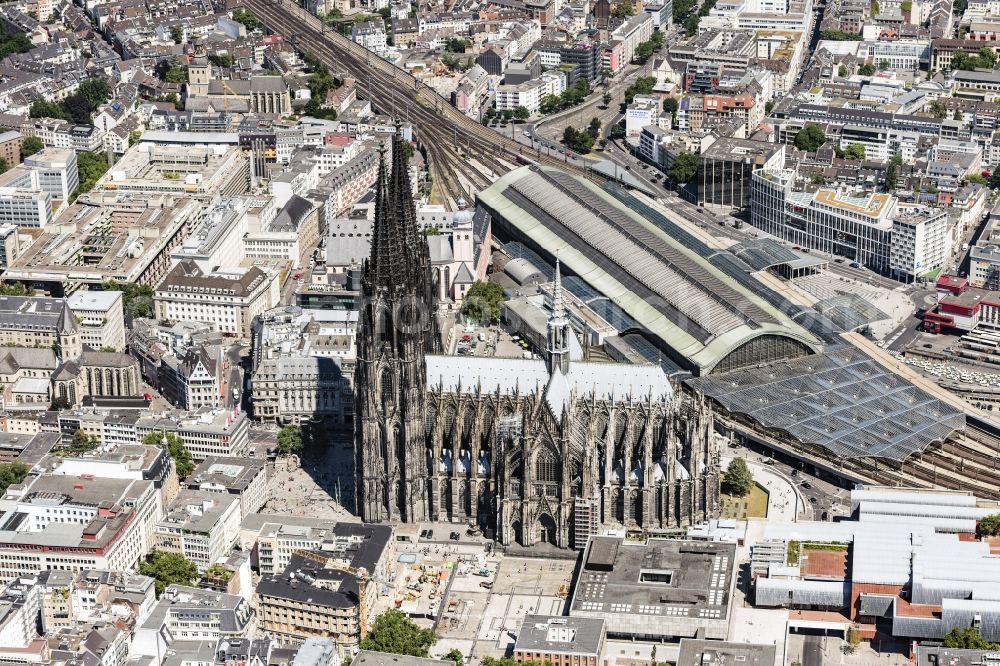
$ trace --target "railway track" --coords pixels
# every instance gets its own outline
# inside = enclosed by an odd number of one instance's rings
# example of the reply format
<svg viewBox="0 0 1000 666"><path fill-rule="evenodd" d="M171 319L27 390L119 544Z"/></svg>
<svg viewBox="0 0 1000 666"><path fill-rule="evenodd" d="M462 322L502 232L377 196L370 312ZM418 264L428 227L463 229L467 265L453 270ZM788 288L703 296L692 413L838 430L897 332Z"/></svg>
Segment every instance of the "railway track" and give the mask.
<svg viewBox="0 0 1000 666"><path fill-rule="evenodd" d="M373 106L382 112L409 122L416 131L418 140L427 153L434 189L453 206L460 199L470 200L475 192L486 187L517 164L531 162L561 167L594 178L593 174L538 152L501 135L459 112L426 84L335 31L325 27L319 19L287 0L243 0L242 4L256 15L261 16L269 31L279 33L299 50L313 55L334 72L345 72L357 78L359 92L366 93ZM484 169L478 168L473 162L483 165Z"/></svg>

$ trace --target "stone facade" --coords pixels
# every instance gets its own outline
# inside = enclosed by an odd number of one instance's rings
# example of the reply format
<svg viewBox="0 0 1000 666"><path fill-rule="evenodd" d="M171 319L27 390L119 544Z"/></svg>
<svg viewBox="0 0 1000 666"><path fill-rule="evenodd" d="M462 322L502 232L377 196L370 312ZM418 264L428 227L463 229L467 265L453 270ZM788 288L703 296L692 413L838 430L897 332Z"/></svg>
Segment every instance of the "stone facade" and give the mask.
<svg viewBox="0 0 1000 666"><path fill-rule="evenodd" d="M359 323L355 394L358 507L363 520L471 522L495 532L500 543L530 545L544 541L559 547L579 547L595 522L647 533L678 528L716 516L719 508L720 457L710 406L702 396L684 394L674 389L660 367L590 363L573 358L574 336L565 313L557 265L553 310L548 325L546 361L437 356L438 336L426 241L416 230L403 150L395 150L391 175L380 166L372 253L363 270L363 306ZM583 505L595 514L584 527L576 514Z"/></svg>

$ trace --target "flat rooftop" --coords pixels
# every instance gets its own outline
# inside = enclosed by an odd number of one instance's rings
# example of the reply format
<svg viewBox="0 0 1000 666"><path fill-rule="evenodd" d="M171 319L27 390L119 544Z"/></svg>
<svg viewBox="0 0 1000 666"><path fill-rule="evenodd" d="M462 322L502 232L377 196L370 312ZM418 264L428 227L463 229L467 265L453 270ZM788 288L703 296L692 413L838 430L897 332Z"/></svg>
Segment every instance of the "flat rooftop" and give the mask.
<svg viewBox="0 0 1000 666"><path fill-rule="evenodd" d="M682 540L651 539L643 543L631 542L615 537L593 537L588 544L569 613L575 617L598 617L607 620L609 633L620 635L639 635L693 637L699 628L706 628L707 638L725 638L728 631L729 602L736 561L736 544Z"/></svg>
<svg viewBox="0 0 1000 666"><path fill-rule="evenodd" d="M681 639L679 654L676 666L774 666L776 655L776 647L772 645L733 643L729 642L692 639Z"/></svg>
<svg viewBox="0 0 1000 666"><path fill-rule="evenodd" d="M145 272L175 236L183 233L192 216L201 208L193 199L120 193L99 197L91 195L88 203L80 202L64 207L38 238L13 262L5 273L5 279L62 283L68 281L98 284L109 278L122 282L142 282Z"/></svg>
<svg viewBox="0 0 1000 666"><path fill-rule="evenodd" d="M526 615L517 636L514 651L557 653L599 657L605 635L605 622L601 619L578 617L531 615Z"/></svg>
<svg viewBox="0 0 1000 666"><path fill-rule="evenodd" d="M216 457L212 456L202 461L187 478L186 483L189 488L199 488L203 485L216 485L242 492L264 471L265 465L263 461L232 457Z"/></svg>

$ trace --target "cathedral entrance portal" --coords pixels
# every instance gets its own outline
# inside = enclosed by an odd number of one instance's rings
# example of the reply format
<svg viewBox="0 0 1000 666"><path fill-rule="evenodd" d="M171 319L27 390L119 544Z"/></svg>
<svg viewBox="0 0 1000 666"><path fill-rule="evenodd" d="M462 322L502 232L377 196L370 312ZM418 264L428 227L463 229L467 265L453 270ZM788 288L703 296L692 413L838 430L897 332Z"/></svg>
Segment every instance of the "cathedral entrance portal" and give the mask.
<svg viewBox="0 0 1000 666"><path fill-rule="evenodd" d="M557 545L558 539L558 530L554 519L546 513L539 516L539 526L540 530L539 541L549 543L553 545Z"/></svg>

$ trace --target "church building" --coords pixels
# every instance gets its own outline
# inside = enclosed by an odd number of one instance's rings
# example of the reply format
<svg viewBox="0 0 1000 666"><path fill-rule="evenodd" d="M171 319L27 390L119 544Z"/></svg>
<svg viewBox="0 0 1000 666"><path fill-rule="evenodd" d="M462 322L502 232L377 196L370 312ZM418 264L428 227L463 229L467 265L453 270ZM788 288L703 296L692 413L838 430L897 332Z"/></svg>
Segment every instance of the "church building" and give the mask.
<svg viewBox="0 0 1000 666"><path fill-rule="evenodd" d="M558 263L544 359L443 356L437 324L433 269L426 238L418 231L402 139L395 138L390 169L383 158L378 175L376 213L370 256L364 266L355 381L356 480L358 513L364 521L437 521L475 525L492 532L499 543L529 546L543 542L565 548L580 548L602 527L616 526L641 534L663 533L716 517L720 508L720 453L708 400L673 386L660 366L585 362L565 310Z"/></svg>

